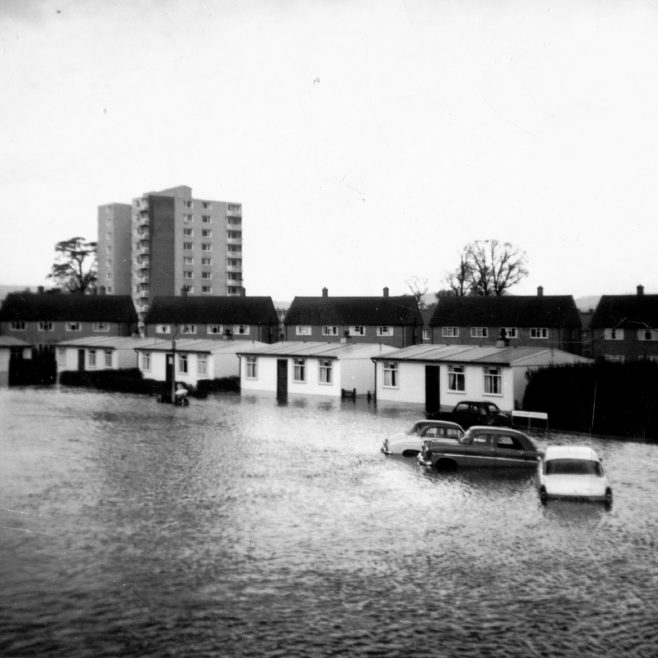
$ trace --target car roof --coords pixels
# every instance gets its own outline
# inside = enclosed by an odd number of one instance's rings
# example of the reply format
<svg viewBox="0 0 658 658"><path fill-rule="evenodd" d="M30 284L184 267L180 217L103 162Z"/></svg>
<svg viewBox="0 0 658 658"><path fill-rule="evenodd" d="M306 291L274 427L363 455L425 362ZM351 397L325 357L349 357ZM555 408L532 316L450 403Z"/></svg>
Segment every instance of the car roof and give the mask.
<svg viewBox="0 0 658 658"><path fill-rule="evenodd" d="M437 426L451 428L459 429L463 429L459 424L451 421L441 420L432 420L428 419L426 420L420 420L415 422L414 425L421 424L425 424L429 426Z"/></svg>
<svg viewBox="0 0 658 658"><path fill-rule="evenodd" d="M497 426L481 425L473 425L467 430L470 434L476 431L482 431L487 433L508 434L513 434L518 436L522 436L526 438L530 438L524 433L520 431L510 427Z"/></svg>
<svg viewBox="0 0 658 658"><path fill-rule="evenodd" d="M550 446L546 448L544 458L546 461L554 459L575 459L595 461L600 461L598 456L595 450L589 446L579 445L571 445L569 446Z"/></svg>

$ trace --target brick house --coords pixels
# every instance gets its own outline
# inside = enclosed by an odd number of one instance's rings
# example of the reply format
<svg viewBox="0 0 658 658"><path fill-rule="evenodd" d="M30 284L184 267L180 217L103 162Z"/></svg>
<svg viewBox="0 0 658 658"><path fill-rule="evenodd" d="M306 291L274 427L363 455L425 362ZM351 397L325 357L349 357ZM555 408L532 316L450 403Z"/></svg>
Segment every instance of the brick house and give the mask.
<svg viewBox="0 0 658 658"><path fill-rule="evenodd" d="M389 289L384 287L382 296L329 297L327 288L323 288L322 297L295 297L285 317L284 326L285 341L341 342L347 340L356 343L376 343L394 346L398 348L420 343L422 339L423 321L415 298L409 295L399 296L389 296Z"/></svg>
<svg viewBox="0 0 658 658"><path fill-rule="evenodd" d="M581 353L581 318L572 296L548 296L543 294L543 288L539 287L537 296L446 296L440 298L430 323L432 344L495 345L502 339L508 341L510 346L554 348L577 354Z"/></svg>

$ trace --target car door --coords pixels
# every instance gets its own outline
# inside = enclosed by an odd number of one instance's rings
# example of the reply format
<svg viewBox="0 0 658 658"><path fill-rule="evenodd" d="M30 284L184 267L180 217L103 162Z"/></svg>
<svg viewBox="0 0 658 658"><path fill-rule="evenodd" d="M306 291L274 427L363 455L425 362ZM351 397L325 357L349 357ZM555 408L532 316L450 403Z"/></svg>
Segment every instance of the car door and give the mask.
<svg viewBox="0 0 658 658"><path fill-rule="evenodd" d="M487 467L495 466L495 450L494 437L487 433L479 431L472 435L470 443L462 447L462 453L461 460L456 460L466 466Z"/></svg>
<svg viewBox="0 0 658 658"><path fill-rule="evenodd" d="M497 434L495 437L495 460L497 465L505 467L516 466L536 465L536 454L531 451L526 451L521 441L516 437L510 434Z"/></svg>

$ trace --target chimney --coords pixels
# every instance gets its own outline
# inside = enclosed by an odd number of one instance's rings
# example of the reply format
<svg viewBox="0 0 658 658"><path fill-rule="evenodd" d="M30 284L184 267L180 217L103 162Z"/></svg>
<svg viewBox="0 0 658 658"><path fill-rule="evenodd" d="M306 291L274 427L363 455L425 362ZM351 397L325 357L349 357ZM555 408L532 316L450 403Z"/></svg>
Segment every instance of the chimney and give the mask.
<svg viewBox="0 0 658 658"><path fill-rule="evenodd" d="M388 287L384 287L383 290L383 297L387 298L389 295L389 289Z"/></svg>
<svg viewBox="0 0 658 658"><path fill-rule="evenodd" d="M642 296L644 293L644 286L642 285L638 285L637 288L637 294L638 296Z"/></svg>
<svg viewBox="0 0 658 658"><path fill-rule="evenodd" d="M325 287L323 287L322 290L322 297L326 298L327 296L328 298L328 289Z"/></svg>
<svg viewBox="0 0 658 658"><path fill-rule="evenodd" d="M537 291L537 296L541 297L543 296L544 290L543 286L538 286Z"/></svg>

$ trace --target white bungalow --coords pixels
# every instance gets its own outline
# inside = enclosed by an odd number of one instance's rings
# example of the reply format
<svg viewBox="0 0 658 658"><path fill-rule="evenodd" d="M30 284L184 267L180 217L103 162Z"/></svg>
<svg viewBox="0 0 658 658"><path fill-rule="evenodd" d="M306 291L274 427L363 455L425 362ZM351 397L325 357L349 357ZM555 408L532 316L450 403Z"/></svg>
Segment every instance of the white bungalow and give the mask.
<svg viewBox="0 0 658 658"><path fill-rule="evenodd" d="M134 368L138 367L136 347L155 343L155 339L146 339L138 337L130 337L108 336L103 337L89 336L67 341L60 341L56 345L57 372L68 371L91 371Z"/></svg>
<svg viewBox="0 0 658 658"><path fill-rule="evenodd" d="M450 410L461 400L488 400L496 403L501 409L509 411L521 407L527 382L526 373L537 368L552 365L592 362L591 360L561 350L532 347L508 347L461 345L414 345L384 356L373 357L376 367L376 393L378 402L410 403L424 405L427 412Z"/></svg>
<svg viewBox="0 0 658 658"><path fill-rule="evenodd" d="M175 380L195 387L200 380L239 376L240 362L236 352L245 350L246 341L224 341L197 339L185 339L175 341ZM138 365L145 378L161 381L170 381L168 375L172 366L172 340L158 340L148 345L144 343L135 349L139 355ZM265 343L255 341L247 344L254 349L260 349Z"/></svg>
<svg viewBox="0 0 658 658"><path fill-rule="evenodd" d="M31 345L25 341L14 337L8 336L0 335L0 386L7 386L9 381L10 360L11 361L12 354L21 359L27 359L31 358Z"/></svg>
<svg viewBox="0 0 658 658"><path fill-rule="evenodd" d="M397 351L394 347L380 344L285 341L258 348L242 349L239 353L241 362L240 369L241 392L262 391L276 393L277 397L284 398L289 394L318 395L341 397L343 390L350 394L361 395L374 392L374 369L372 358Z"/></svg>

